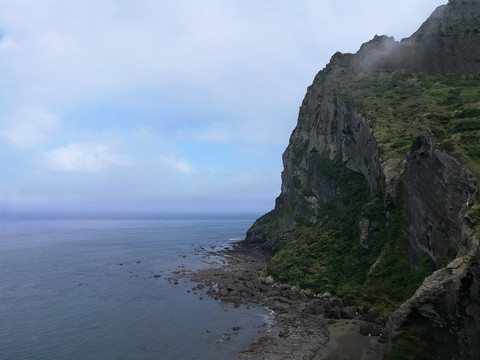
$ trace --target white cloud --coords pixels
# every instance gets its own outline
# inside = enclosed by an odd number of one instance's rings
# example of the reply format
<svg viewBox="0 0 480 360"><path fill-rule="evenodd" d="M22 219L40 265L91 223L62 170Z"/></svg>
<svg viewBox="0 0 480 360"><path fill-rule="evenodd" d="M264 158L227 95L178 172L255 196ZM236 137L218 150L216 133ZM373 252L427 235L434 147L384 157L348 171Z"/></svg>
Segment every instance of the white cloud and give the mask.
<svg viewBox="0 0 480 360"><path fill-rule="evenodd" d="M46 112L35 110L30 111L20 111L9 116L6 122L4 122L3 127L0 131L0 135L5 138L16 146L27 147L34 146L46 141L51 134L52 134L59 124L59 119L53 114Z"/></svg>
<svg viewBox="0 0 480 360"><path fill-rule="evenodd" d="M111 147L105 144L97 143L74 143L64 147L59 147L43 154L42 161L44 166L52 170L64 172L98 172L112 166L124 166L128 165L128 161L115 153Z"/></svg>
<svg viewBox="0 0 480 360"><path fill-rule="evenodd" d="M23 82L22 87L36 87L44 90L37 96L48 97L50 101L72 101L98 94L110 94L146 84L165 85L184 83L214 94L220 100L232 103L243 97L252 101L262 92L265 106L272 105L264 99L283 101L277 96L289 96L291 92L283 80L291 76L297 76L303 72L310 78L336 50L353 51L375 34L394 29L399 33L403 30L405 19L396 17L396 10L401 9L410 22L420 11L432 11L437 0L422 1L410 0L401 5L396 1L356 1L302 0L293 4L289 1L239 1L207 0L203 1L181 0L173 2L146 0L135 2L104 0L73 2L61 2L52 0L11 1L0 6L0 23L6 35L2 42L16 45L0 47L7 74ZM281 83L273 89L279 78Z"/></svg>
<svg viewBox="0 0 480 360"><path fill-rule="evenodd" d="M195 171L194 167L188 162L184 159L178 158L176 156L172 155L167 155L169 156L161 156L160 158L160 162L162 165L174 170L180 173L185 174L193 174Z"/></svg>
<svg viewBox="0 0 480 360"><path fill-rule="evenodd" d="M59 201L58 189L64 187L67 195L75 194L94 203L98 199L132 200L140 190L144 199L163 199L165 194L173 198L189 189L188 199L195 193L206 194L211 198L221 189L228 195L238 189L238 198L246 198L259 188L264 193L278 193L281 154L295 125L299 104L314 76L336 51L353 52L376 34L394 35L397 39L410 35L435 8L448 0L297 0L211 0L139 1L99 0L66 1L56 0L0 0L0 136L21 148L15 150L21 159L13 164L0 159L0 170L8 169L10 175L3 177L2 189L15 189L23 178L40 184L24 196L25 202L35 197L34 191L42 200L48 188L52 199ZM41 179L31 160L40 158L44 167L55 171L97 173L105 169L105 185L99 186L101 176L75 176L75 183L51 171L45 171ZM265 170L273 167L278 174L274 179L252 175L244 180L245 186L235 180L239 173L252 174L258 169ZM229 154L242 153L234 175L225 175L230 161L217 153L219 147ZM124 182L122 187L109 181L113 173ZM41 153L48 146L61 143L70 145ZM157 154L180 154L195 162L173 155L158 158Z"/></svg>
<svg viewBox="0 0 480 360"><path fill-rule="evenodd" d="M253 134L259 118L268 127L275 127L279 120L289 123L282 136L287 137L294 125L297 107L314 75L336 51L355 51L375 34L393 29L398 33L406 33L404 24L418 18L418 23L407 31L413 32L440 0L406 0L401 3L391 0L359 1L303 0L293 3L284 0L272 1L179 0L174 2L143 0L137 2L105 0L87 0L80 2L18 0L0 2L0 28L6 33L0 42L0 77L16 85L5 90L18 103L41 103L48 109L63 109L105 99L128 97L128 92L152 88L163 96L183 98L189 107L201 102L226 114L225 121L236 125L228 128L245 127ZM211 133L199 134L218 142L236 133ZM396 16L397 10L405 14L402 18ZM0 102L0 107L9 106Z"/></svg>
<svg viewBox="0 0 480 360"><path fill-rule="evenodd" d="M232 130L225 127L225 125L219 125L212 127L204 129L191 129L183 130L179 131L178 136L181 139L199 142L213 143L218 144L223 144L228 143L231 139Z"/></svg>

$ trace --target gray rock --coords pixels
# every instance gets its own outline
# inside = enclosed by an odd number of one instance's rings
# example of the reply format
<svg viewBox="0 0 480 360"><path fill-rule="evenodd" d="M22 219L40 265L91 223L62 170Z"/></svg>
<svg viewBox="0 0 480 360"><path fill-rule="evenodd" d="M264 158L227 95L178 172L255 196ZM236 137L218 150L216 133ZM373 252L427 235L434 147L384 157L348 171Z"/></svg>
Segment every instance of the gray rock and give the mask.
<svg viewBox="0 0 480 360"><path fill-rule="evenodd" d="M327 310L326 309L325 316L326 318L339 319L341 319L341 311L340 307L336 306L334 306Z"/></svg>
<svg viewBox="0 0 480 360"><path fill-rule="evenodd" d="M264 285L270 286L274 284L274 282L272 278L272 277L269 276L264 278L263 277L262 281Z"/></svg>
<svg viewBox="0 0 480 360"><path fill-rule="evenodd" d="M277 203L287 201L292 207L292 213L300 214L314 221L321 206L327 202L338 199L340 189L337 183L324 174L314 156L323 152L328 152L331 159L343 163L346 167L363 175L372 191L376 188L378 182L382 176L381 163L376 144L367 121L359 112L347 105L341 95L339 85L333 78L328 76L329 70L327 69L318 74L309 88L301 106L297 126L291 136L289 145L283 155L284 170L282 174L282 186L280 195ZM246 243L264 242L266 246L270 246L279 241L287 241L295 236L296 230L295 218L283 217L280 220L283 230L283 235L271 235L273 223L260 219L247 231ZM310 189L308 194L303 194L303 189Z"/></svg>
<svg viewBox="0 0 480 360"><path fill-rule="evenodd" d="M450 247L455 246L463 255L467 253L479 243L471 237L471 231L465 221L466 204L472 202L479 188L478 183L470 172L451 156L439 150L431 132L420 128L417 149L411 152L407 159L406 166L402 176L405 192L405 211L408 227L405 241L405 245L411 264L418 265L420 253L426 253L437 265L446 256Z"/></svg>
<svg viewBox="0 0 480 360"><path fill-rule="evenodd" d="M382 335L382 331L383 331L382 327L380 325L372 324L366 324L360 326L360 333L365 336L378 336Z"/></svg>
<svg viewBox="0 0 480 360"><path fill-rule="evenodd" d="M300 294L298 290L293 288L289 291L288 292L288 298L291 300L299 300L300 298Z"/></svg>
<svg viewBox="0 0 480 360"><path fill-rule="evenodd" d="M357 307L355 306L348 306L346 307L345 307L341 310L341 314L342 318L348 319L352 319L356 318L357 312Z"/></svg>
<svg viewBox="0 0 480 360"><path fill-rule="evenodd" d="M446 73L467 74L476 74L480 69L480 64L476 59L480 59L480 49L477 45L480 41L480 33L478 25L480 21L479 0L450 0L448 4L438 7L417 31L410 37L397 42L391 37L383 36L376 36L370 42L363 44L358 53L354 55L340 60L349 65L353 71L358 73L380 69L394 69L405 68L417 72L426 72L432 74Z"/></svg>
<svg viewBox="0 0 480 360"><path fill-rule="evenodd" d="M435 359L480 359L480 338L479 334L480 324L480 247L474 252L454 260L446 267L436 271L424 281L413 297L406 301L388 320L386 330L389 347L393 347L402 332L406 331L425 342L431 352L428 358Z"/></svg>
<svg viewBox="0 0 480 360"><path fill-rule="evenodd" d="M360 220L359 224L360 232L360 244L364 249L368 249L368 244L369 236L370 230L369 232L370 226L370 219L365 217Z"/></svg>
<svg viewBox="0 0 480 360"><path fill-rule="evenodd" d="M378 311L374 309L370 309L367 313L363 315L363 319L368 322L373 323L379 322L379 315Z"/></svg>

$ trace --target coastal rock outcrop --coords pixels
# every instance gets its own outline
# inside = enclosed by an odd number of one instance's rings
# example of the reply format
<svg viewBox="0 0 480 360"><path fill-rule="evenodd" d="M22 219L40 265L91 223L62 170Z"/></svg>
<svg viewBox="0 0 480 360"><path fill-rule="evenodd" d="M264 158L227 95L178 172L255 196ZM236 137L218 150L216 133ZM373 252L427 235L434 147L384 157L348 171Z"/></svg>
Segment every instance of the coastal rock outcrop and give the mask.
<svg viewBox="0 0 480 360"><path fill-rule="evenodd" d="M385 317L406 300L388 322L390 351L395 351L396 342L425 338L426 358L479 358L479 281L480 187L479 182L480 96L478 90L480 66L480 0L452 0L438 8L411 37L398 41L386 36L377 36L361 46L356 54L335 54L325 68L317 74L301 105L297 123L283 156L282 188L274 210L258 219L249 230L245 240L282 257L271 258L276 267L270 272L293 284L336 292L352 303L360 298L382 309ZM448 338L448 350L444 355L431 350ZM369 196L362 196L362 183ZM356 183L355 193L348 187Z"/></svg>

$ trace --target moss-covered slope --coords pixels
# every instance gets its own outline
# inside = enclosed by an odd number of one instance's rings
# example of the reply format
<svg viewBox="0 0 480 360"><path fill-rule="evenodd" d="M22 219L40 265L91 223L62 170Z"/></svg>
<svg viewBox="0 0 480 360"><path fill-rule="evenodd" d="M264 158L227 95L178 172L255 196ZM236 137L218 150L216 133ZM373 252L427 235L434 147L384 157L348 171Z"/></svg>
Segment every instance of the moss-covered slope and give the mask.
<svg viewBox="0 0 480 360"><path fill-rule="evenodd" d="M418 128L422 126L430 129L439 143L440 149L452 155L468 168L476 177L480 177L480 78L479 74L459 76L452 74L431 76L426 73L416 74L408 70L397 70L395 71L377 71L357 79L346 80L342 93L352 106L368 119L383 160L394 158L405 159L411 146L417 144Z"/></svg>

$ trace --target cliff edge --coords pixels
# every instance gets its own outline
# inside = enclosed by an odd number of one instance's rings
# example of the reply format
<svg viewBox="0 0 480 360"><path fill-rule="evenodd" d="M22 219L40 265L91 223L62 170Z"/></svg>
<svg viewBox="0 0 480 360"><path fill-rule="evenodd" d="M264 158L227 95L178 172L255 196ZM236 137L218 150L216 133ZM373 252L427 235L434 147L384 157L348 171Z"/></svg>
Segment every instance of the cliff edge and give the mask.
<svg viewBox="0 0 480 360"><path fill-rule="evenodd" d="M480 0L450 0L447 4L439 7L411 37L398 41L386 36L378 36L361 46L356 54L335 54L328 65L316 75L300 107L298 121L284 153L281 192L272 211L257 220L247 233L245 242L254 243L273 252L267 271L278 280L319 292L330 292L341 296L345 302L361 307L374 307L388 323L389 344L392 352L399 351L398 343L414 343L428 332L428 341L422 343L428 349L445 340L446 332L450 332L451 352L446 355L431 353L424 358L478 358L479 336L478 298L479 294L478 259L480 216ZM444 301L446 312L436 311L437 316L426 316L425 304L441 305ZM461 314L461 320L455 320L455 331L449 330L453 323L449 314L455 311ZM452 265L461 262L462 270L453 271ZM470 299L468 304L461 301L467 292ZM445 331L431 331L438 325ZM446 290L445 281L452 285ZM437 280L441 273L444 280Z"/></svg>

